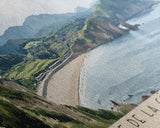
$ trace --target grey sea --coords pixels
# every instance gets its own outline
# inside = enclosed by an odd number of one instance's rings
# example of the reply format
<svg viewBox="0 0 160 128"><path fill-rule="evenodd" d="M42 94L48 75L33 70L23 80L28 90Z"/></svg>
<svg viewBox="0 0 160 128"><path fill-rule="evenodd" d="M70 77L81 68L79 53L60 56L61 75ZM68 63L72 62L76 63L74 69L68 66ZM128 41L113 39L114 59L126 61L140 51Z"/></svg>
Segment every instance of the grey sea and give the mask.
<svg viewBox="0 0 160 128"><path fill-rule="evenodd" d="M142 95L150 95L150 92L160 90L160 4L147 10L126 22L133 24L141 24L138 31L132 31L128 34L111 42L105 44L101 46L90 52L89 56L85 59L85 65L82 70L81 75L80 85L84 92L81 96L81 101L83 105L90 108L99 109L109 109L113 106L110 101L111 100L118 102L140 104ZM133 95L133 97L129 97L128 95Z"/></svg>

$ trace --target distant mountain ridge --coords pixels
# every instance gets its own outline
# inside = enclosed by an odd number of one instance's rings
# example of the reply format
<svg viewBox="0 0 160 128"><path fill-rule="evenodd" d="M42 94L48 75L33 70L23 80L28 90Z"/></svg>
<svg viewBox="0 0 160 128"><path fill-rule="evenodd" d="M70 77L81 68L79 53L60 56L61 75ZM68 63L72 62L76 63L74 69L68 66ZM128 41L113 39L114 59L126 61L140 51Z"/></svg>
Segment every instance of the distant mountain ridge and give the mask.
<svg viewBox="0 0 160 128"><path fill-rule="evenodd" d="M21 54L25 56L22 61L21 58L23 56L17 56L20 58L16 63L9 65L5 65L2 69L8 69L7 78L14 80L27 87L33 90L37 87L32 85L37 85L37 81L35 78L41 73L47 70L49 66L58 61L64 61L72 52L79 55L100 45L107 42L119 37L129 32L118 27L119 19L115 18L99 17L93 18L88 10L88 17L85 12L86 18L79 18L66 24L61 26L61 28L41 38L20 39L16 40L9 40L5 45L0 47L1 61L10 61L9 58L15 56L11 54ZM1 69L1 70L2 74L3 73L7 72ZM55 28L52 25L48 28ZM37 67L40 65L41 69ZM83 17L84 13L81 13ZM8 58L7 60L2 58ZM4 57L4 55L8 55L6 56ZM23 76L21 75L23 72Z"/></svg>
<svg viewBox="0 0 160 128"><path fill-rule="evenodd" d="M43 37L56 30L66 23L74 20L77 18L84 17L89 18L93 15L96 17L102 17L98 19L102 19L107 21L107 23L110 19L114 19L110 21L112 22L113 20L113 24L118 24L118 19L124 20L127 19L136 14L155 3L155 0L154 1L136 0L129 0L131 1L122 0L120 4L115 4L119 2L118 0L113 1L109 0L100 0L99 4L97 4L95 10L93 4L90 8L90 9L79 7L76 8L77 13L56 14L45 14L29 16L25 21L23 25L21 26L16 26L8 28L2 36L0 36L0 45L4 45L8 40L13 39L32 38L38 38ZM95 1L94 4L98 2L99 1Z"/></svg>
<svg viewBox="0 0 160 128"><path fill-rule="evenodd" d="M126 20L141 12L142 11L143 11L147 8L151 7L154 4L158 2L155 0L150 1L152 0L113 0L115 1L109 0L100 0L100 3L96 5L96 7L94 11L94 16L113 18L117 18L122 20Z"/></svg>
<svg viewBox="0 0 160 128"><path fill-rule="evenodd" d="M99 15L95 18L92 18L91 12L89 9L87 12L81 13L77 17L77 14L70 14L58 15L51 17L47 17L46 15L32 16L27 19L23 26L20 26L9 28L3 38L4 40L8 39L7 43L0 47L0 61L2 64L0 67L0 73L6 79L0 79L0 127L13 127L20 128L25 127L32 128L36 127L41 128L41 127L48 128L52 127L59 128L107 128L117 120L127 113L126 108L121 110L124 113L119 113L103 110L94 110L78 106L74 107L65 105L58 105L47 101L41 97L34 94L38 84L37 77L45 77L46 73L57 65L59 65L72 55L75 54L79 55L99 46L104 43L108 42L121 36L129 32L129 29L125 30L118 27L119 19L116 17L109 18L104 15ZM128 17L133 16L133 13L129 14L124 13L123 15ZM120 7L119 10L124 7L118 5L117 3L116 7ZM19 38L16 40L9 40L9 38ZM28 39L18 39L21 38L26 38L28 35ZM23 93L23 89L28 90ZM143 0L134 0L137 1L145 1ZM20 85L24 86L22 89ZM10 37L11 34L14 37ZM52 21L47 21L49 19ZM0 37L1 42L2 37ZM8 88L8 86L13 88ZM102 0L107 1L109 0Z"/></svg>
<svg viewBox="0 0 160 128"><path fill-rule="evenodd" d="M76 13L57 14L47 14L35 15L27 17L23 25L21 26L16 26L8 28L2 36L0 36L0 45L4 45L8 40L13 39L31 38L38 38L43 37L56 30L66 23L76 19L76 18L83 17L88 17L88 15L90 15L92 11L90 9L86 9L88 10L82 12Z"/></svg>

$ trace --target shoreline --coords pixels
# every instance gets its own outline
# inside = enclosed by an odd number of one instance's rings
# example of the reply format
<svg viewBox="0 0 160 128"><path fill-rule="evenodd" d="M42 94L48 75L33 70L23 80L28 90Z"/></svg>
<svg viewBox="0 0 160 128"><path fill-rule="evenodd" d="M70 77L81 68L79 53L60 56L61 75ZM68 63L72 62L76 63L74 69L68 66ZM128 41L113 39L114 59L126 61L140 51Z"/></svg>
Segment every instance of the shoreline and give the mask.
<svg viewBox="0 0 160 128"><path fill-rule="evenodd" d="M47 99L52 102L59 104L62 104L75 106L80 105L80 104L79 81L80 74L84 60L86 55L85 53L79 56L75 59L74 59L53 75L48 83L47 92L47 94L46 99Z"/></svg>
<svg viewBox="0 0 160 128"><path fill-rule="evenodd" d="M56 66L52 69L51 69L47 75L45 77L40 83L38 88L37 89L37 94L41 96L46 97L47 95L47 90L48 84L51 78L54 74L60 70L69 63L73 60L77 58L77 57L81 55L81 53L73 53L75 54L71 53L71 55L62 62L61 63L57 65L56 63Z"/></svg>
<svg viewBox="0 0 160 128"><path fill-rule="evenodd" d="M81 68L81 71L79 75L79 100L80 106L87 107L86 90L85 92L86 86L85 85L86 71L86 62L89 56L91 51L90 51L86 53L84 59L83 64Z"/></svg>
<svg viewBox="0 0 160 128"><path fill-rule="evenodd" d="M92 49L89 51L84 54L86 54L84 60L81 71L79 77L79 102L81 106L86 107L87 107L87 101L86 97L85 88L86 88L84 83L85 81L85 76L84 75L86 74L85 71L86 66L85 68L86 65L85 62L89 55L91 51L95 49L96 48ZM124 21L126 21L142 13L148 9L153 8L151 7L158 5L156 4L160 4L160 1L157 1L157 2L150 5L144 9L143 9L139 12L138 12L132 16L131 16ZM121 38L123 36L122 34Z"/></svg>
<svg viewBox="0 0 160 128"><path fill-rule="evenodd" d="M78 92L77 90L78 96L78 101L76 102L79 102L75 104L74 102L73 105L73 106L78 105L86 106L85 105L85 92L81 90L85 89L86 88L82 85L80 85L81 83L81 75L82 75L81 73L85 65L84 62L85 64L84 60L85 62L86 57L89 53L90 52L94 49L98 47L98 46L94 48L85 52L86 53L75 53L62 62L62 63L50 71L46 78L42 81L43 83L42 87L41 85L40 88L40 93L39 91L39 87L38 90L38 94L42 94L40 95L50 100L52 99L53 102L55 102L55 100L51 98L48 98L51 96L47 96L50 94L47 93L49 88L49 83L52 79L52 77L54 77L58 72L62 70L68 65L72 62L76 60L78 58L83 55L85 55L84 59L83 64L81 67L81 69L78 76L78 90L77 88ZM144 11L144 10L141 11L136 14L136 15L132 16L130 16L130 18L135 16L138 14L139 14ZM145 9L145 10L148 9L155 5L154 3L153 5L151 5ZM59 101L60 104L63 104L63 102ZM71 104L72 106L72 103L66 105L70 105ZM53 89L56 90L56 88ZM80 87L83 86L82 88ZM83 92L84 94L81 93ZM84 101L81 101L82 100Z"/></svg>

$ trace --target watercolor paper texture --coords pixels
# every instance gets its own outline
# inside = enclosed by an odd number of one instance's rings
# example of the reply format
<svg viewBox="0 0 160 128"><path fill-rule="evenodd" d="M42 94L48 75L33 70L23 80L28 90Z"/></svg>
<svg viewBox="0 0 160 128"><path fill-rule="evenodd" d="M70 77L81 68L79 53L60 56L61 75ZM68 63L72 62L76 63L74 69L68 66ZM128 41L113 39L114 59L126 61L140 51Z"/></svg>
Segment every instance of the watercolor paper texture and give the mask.
<svg viewBox="0 0 160 128"><path fill-rule="evenodd" d="M128 114L118 121L113 125L109 128L159 128L160 124L160 95L160 91L158 92L152 96L147 100L140 105Z"/></svg>
<svg viewBox="0 0 160 128"><path fill-rule="evenodd" d="M8 30L8 27L22 25L25 20L25 18L32 15L47 14L54 14L61 13L74 12L74 10L77 6L88 7L92 1L93 0L0 0L0 35L2 35L7 28Z"/></svg>

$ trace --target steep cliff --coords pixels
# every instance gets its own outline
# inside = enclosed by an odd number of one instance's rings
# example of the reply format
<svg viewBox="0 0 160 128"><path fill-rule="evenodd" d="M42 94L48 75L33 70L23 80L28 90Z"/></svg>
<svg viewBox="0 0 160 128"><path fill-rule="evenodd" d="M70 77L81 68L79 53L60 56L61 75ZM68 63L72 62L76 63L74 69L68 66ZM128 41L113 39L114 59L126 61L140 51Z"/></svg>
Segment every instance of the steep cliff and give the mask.
<svg viewBox="0 0 160 128"><path fill-rule="evenodd" d="M107 23L97 19L89 19L86 23L83 29L79 35L79 36L75 41L75 46L74 44L73 48L75 52L85 52L85 51L96 47L102 44L117 38L128 32L127 30L124 30L116 26L109 23Z"/></svg>

